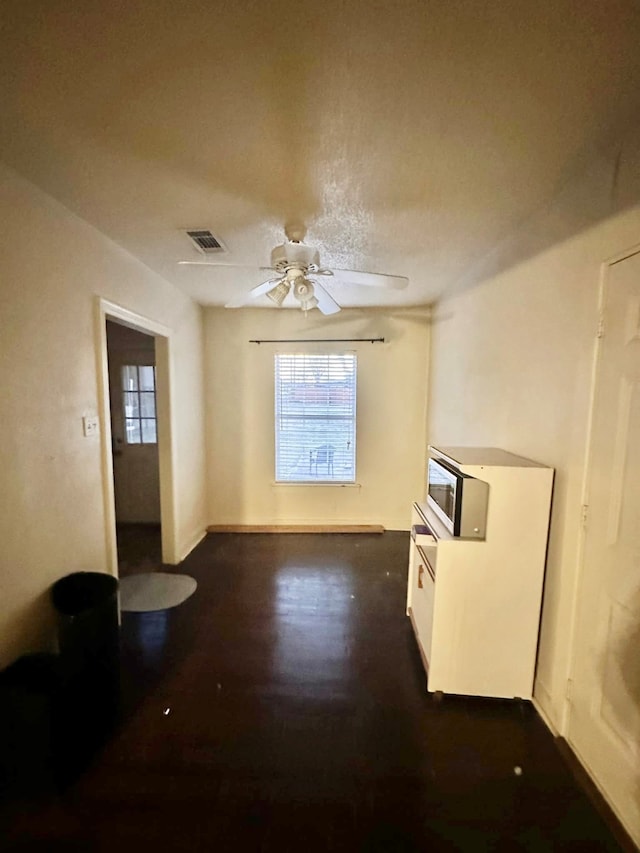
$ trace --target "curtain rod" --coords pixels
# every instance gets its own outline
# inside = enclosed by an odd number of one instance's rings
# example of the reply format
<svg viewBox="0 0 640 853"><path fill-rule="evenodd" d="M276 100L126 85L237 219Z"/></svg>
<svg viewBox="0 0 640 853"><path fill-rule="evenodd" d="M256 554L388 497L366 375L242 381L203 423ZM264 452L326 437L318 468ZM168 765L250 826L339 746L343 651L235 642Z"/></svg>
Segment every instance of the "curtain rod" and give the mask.
<svg viewBox="0 0 640 853"><path fill-rule="evenodd" d="M385 342L385 337L380 337L378 338L364 338L342 339L273 339L249 340L249 343L261 344L264 343L316 343L339 342L360 342L381 343Z"/></svg>

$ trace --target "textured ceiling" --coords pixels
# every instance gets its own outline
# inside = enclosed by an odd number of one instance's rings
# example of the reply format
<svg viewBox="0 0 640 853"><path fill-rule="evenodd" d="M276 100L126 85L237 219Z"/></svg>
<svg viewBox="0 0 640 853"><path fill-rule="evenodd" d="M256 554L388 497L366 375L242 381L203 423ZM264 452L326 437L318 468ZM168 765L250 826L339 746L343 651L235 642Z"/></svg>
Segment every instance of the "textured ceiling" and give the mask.
<svg viewBox="0 0 640 853"><path fill-rule="evenodd" d="M259 269L185 268L177 260L200 257L180 229L209 227L229 248L224 261L258 267L268 262L271 248L283 240L285 224L305 227L306 240L319 248L323 265L407 275L411 282L406 291L342 287L335 295L343 305L424 304L455 288L476 264L555 194L590 152L610 143L635 118L640 96L640 8L634 0L545 0L533 4L508 0L419 0L291 2L179 2L164 0L4 0L0 38L0 158L203 304L221 304L264 279Z"/></svg>

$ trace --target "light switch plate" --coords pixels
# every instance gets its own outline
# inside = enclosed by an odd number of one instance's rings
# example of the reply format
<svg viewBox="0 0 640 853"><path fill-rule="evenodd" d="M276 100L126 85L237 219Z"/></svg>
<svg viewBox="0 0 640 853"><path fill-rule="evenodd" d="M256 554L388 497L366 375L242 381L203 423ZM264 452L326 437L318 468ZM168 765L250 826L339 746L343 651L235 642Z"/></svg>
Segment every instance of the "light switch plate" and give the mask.
<svg viewBox="0 0 640 853"><path fill-rule="evenodd" d="M83 424L83 433L85 437L95 436L98 435L99 429L99 422L97 417L92 417L84 416L82 420Z"/></svg>

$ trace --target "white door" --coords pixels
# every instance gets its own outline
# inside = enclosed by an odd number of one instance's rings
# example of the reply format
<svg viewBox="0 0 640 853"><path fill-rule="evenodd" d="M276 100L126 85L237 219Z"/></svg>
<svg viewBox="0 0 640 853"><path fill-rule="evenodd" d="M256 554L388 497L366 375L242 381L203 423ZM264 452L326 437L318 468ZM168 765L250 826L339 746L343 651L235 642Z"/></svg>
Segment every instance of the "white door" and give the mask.
<svg viewBox="0 0 640 853"><path fill-rule="evenodd" d="M155 366L155 342L153 337L108 321L107 328L114 483L116 522L121 523L160 523L159 459L158 454Z"/></svg>
<svg viewBox="0 0 640 853"><path fill-rule="evenodd" d="M577 615L567 739L589 769L636 842L640 842L640 252L609 266L605 282L604 322L597 378L589 475L589 500L582 571L577 603Z"/></svg>

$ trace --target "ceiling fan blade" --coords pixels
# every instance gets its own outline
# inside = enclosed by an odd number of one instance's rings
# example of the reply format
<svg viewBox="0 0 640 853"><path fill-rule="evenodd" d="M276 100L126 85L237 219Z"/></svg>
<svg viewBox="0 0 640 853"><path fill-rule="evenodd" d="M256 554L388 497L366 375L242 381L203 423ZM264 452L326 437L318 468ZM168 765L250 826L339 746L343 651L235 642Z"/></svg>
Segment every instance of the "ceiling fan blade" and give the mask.
<svg viewBox="0 0 640 853"><path fill-rule="evenodd" d="M341 309L337 302L333 298L317 281L314 281L314 294L318 302L317 306L321 313L328 315L338 313Z"/></svg>
<svg viewBox="0 0 640 853"><path fill-rule="evenodd" d="M394 289L403 289L407 287L409 281L407 277L387 274L335 269L333 269L334 277L345 284L364 286L376 286Z"/></svg>
<svg viewBox="0 0 640 853"><path fill-rule="evenodd" d="M241 307L253 299L265 294L278 284L284 278L280 277L276 277L276 278L268 280L252 288L247 292L238 297L235 297L226 304L225 307L230 308L236 308Z"/></svg>
<svg viewBox="0 0 640 853"><path fill-rule="evenodd" d="M314 272L313 273L314 276L318 275L325 276L333 276L333 271L329 269L319 269Z"/></svg>
<svg viewBox="0 0 640 853"><path fill-rule="evenodd" d="M273 267L258 266L252 265L246 265L223 262L211 261L189 260L181 260L176 263L183 266L197 266L220 267L266 271L274 271Z"/></svg>

